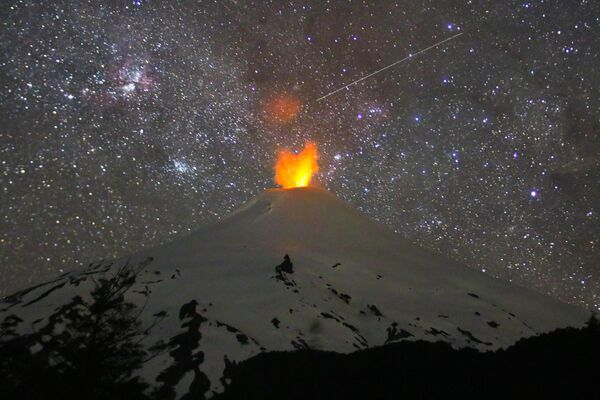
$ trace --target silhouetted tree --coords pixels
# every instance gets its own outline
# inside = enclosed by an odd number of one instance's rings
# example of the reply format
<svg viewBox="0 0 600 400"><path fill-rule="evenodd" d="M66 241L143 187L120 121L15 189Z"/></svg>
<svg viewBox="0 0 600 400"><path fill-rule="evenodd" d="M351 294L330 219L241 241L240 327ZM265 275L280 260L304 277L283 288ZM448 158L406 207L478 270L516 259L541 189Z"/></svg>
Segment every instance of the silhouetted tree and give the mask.
<svg viewBox="0 0 600 400"><path fill-rule="evenodd" d="M210 382L206 375L198 368L204 362L204 353L198 349L202 335L200 331L201 324L208 320L196 311L198 303L195 299L181 306L179 313L179 318L182 322L181 327L185 330L172 338L167 345L171 350L169 353L173 360L173 364L160 373L156 380L163 383L154 393L157 398L170 400L176 398L176 392L175 388L187 373L192 372L194 376L186 394L181 398L182 400L205 399L204 395L210 388Z"/></svg>
<svg viewBox="0 0 600 400"><path fill-rule="evenodd" d="M160 343L146 350L141 341L165 314L158 315L150 326L143 327L139 317L143 309L125 300L125 294L131 289L138 275L150 263L150 259L135 267L127 263L110 276L104 276L98 279L89 295L76 296L68 303L58 308L48 319L46 325L30 334L18 334L17 329L20 319L14 315L7 317L0 325L0 398L5 400L15 398L24 399L146 399L144 392L149 386L134 374L147 360L165 349Z"/></svg>
<svg viewBox="0 0 600 400"><path fill-rule="evenodd" d="M592 331L595 332L599 332L600 330L600 322L597 317L596 313L592 313L592 314L586 324L587 328Z"/></svg>

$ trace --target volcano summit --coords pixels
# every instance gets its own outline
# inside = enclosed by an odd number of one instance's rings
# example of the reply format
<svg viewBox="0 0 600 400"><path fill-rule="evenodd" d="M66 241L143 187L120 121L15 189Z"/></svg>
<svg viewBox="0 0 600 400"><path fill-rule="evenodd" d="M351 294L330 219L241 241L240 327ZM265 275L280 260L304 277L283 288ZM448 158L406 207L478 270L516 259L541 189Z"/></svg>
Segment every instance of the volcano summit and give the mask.
<svg viewBox="0 0 600 400"><path fill-rule="evenodd" d="M169 349L144 362L138 374L179 397L195 391L221 392L223 371L229 363L247 359L262 352L311 348L345 353L403 340L446 341L456 348L470 347L486 351L508 346L522 338L568 326L581 327L590 316L587 311L496 279L446 258L413 245L365 216L327 191L312 187L267 190L224 219L178 241L138 253L128 258L67 273L52 281L23 291L4 299L0 307L0 320L9 321L14 334L30 334L54 320L75 297L84 302L101 275L112 276L124 265L145 265L123 297L140 309L139 317L145 326L154 326L141 340L148 346L161 342ZM45 335L65 328L59 323L54 323ZM29 351L41 351L39 344Z"/></svg>

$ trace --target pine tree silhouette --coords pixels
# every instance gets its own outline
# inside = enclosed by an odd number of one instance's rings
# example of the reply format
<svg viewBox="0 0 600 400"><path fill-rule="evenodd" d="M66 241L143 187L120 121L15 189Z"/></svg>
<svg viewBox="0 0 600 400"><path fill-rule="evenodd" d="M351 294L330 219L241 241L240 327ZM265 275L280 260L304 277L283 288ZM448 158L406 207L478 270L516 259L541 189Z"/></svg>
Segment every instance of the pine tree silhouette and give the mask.
<svg viewBox="0 0 600 400"><path fill-rule="evenodd" d="M195 299L181 306L179 314L179 318L182 322L181 327L185 330L171 339L167 345L171 350L169 354L173 359L173 364L160 373L156 380L163 383L153 394L159 399L175 399L176 395L175 387L183 378L187 374L192 372L194 376L186 394L181 399L183 400L204 399L204 395L210 388L210 382L207 377L198 367L204 362L204 353L198 349L201 338L200 325L207 320L196 310L198 303Z"/></svg>
<svg viewBox="0 0 600 400"><path fill-rule="evenodd" d="M89 296L74 296L69 303L60 307L49 317L46 325L31 334L18 335L15 328L20 321L17 316L8 316L0 325L0 398L5 399L118 399L147 399L145 392L149 385L134 374L144 362L165 349L160 343L146 350L140 341L160 320L162 316L156 318L150 326L144 328L139 319L141 311L135 304L126 301L125 294L131 289L138 275L149 263L151 258L135 267L127 263L110 276L101 277L95 284Z"/></svg>

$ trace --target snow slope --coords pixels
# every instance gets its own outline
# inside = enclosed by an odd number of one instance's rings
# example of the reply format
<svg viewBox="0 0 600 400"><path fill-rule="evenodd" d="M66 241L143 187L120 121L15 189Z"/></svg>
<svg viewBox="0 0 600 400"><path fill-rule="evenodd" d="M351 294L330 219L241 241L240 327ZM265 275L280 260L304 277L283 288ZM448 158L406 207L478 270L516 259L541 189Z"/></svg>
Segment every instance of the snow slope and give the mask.
<svg viewBox="0 0 600 400"><path fill-rule="evenodd" d="M444 340L458 347L469 346L485 350L508 346L520 338L567 326L582 326L590 315L586 311L496 279L408 243L392 232L372 221L325 190L313 188L267 190L223 220L181 240L133 255L129 262L134 263L153 257L130 296L132 301L142 304L147 301L141 318L150 323L157 312L166 312L166 318L151 333L149 344L161 339L166 341L189 329L190 308L203 317L199 329L201 336L197 349L205 355L199 369L209 378L212 391L221 391L220 379L227 360L240 361L267 350L288 350L305 347L345 352L398 340ZM45 318L49 312L93 285L85 269L65 274L54 281L5 300L0 306L0 320L12 313L22 319L19 329L24 332L32 329L32 321ZM151 381L174 361L168 352L146 364L141 374ZM295 273L276 275L275 268L289 254ZM176 387L179 396L186 394L195 375L190 370ZM126 261L118 260L112 269Z"/></svg>

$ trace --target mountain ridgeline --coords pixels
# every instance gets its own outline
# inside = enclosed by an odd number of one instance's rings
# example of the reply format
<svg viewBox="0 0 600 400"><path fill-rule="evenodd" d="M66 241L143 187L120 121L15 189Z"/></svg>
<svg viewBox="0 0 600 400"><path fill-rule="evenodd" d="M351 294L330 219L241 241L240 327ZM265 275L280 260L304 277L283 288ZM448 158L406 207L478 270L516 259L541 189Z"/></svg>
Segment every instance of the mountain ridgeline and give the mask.
<svg viewBox="0 0 600 400"><path fill-rule="evenodd" d="M101 399L198 399L219 396L226 398L294 398L294 392L307 398L332 398L334 393L359 394L373 398L396 398L400 394L440 397L436 389L456 396L481 394L494 384L541 390L535 379L559 373L575 387L593 389L574 379L587 376L588 367L597 362L598 327L590 312L499 280L407 242L324 190L311 188L265 191L229 216L182 239L114 261L91 264L5 298L0 302L0 398L5 399ZM531 365L531 388L516 372Z"/></svg>
<svg viewBox="0 0 600 400"><path fill-rule="evenodd" d="M293 352L274 352L264 353L237 364L231 364L226 368L225 379L229 382L223 394L216 396L215 400L245 399L249 400L304 399L508 399L530 398L593 399L600 398L600 387L597 383L597 376L600 365L600 324L593 316L584 329L566 328L522 340L504 350L481 352L472 348L454 349L446 342L404 341L346 354L306 349Z"/></svg>

